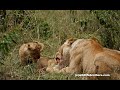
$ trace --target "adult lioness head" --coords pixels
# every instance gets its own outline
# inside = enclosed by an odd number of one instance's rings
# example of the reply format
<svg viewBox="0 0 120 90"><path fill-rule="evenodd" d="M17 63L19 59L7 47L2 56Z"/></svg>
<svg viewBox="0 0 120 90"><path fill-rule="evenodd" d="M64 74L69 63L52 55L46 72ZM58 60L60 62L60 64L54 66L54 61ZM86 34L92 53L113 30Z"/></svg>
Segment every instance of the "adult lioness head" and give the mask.
<svg viewBox="0 0 120 90"><path fill-rule="evenodd" d="M57 53L56 54L56 60L61 67L62 68L69 65L70 54L69 51L71 49L71 45L78 39L72 38L68 39L67 39L65 43L64 41L64 44L59 48Z"/></svg>

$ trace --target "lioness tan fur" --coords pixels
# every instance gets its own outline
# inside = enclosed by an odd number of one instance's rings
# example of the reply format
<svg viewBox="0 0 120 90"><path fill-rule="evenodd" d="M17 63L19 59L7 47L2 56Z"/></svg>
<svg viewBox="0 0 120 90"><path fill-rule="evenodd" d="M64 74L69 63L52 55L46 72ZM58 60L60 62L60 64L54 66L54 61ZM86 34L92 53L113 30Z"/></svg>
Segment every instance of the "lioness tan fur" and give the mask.
<svg viewBox="0 0 120 90"><path fill-rule="evenodd" d="M58 58L60 57L61 61L62 59L61 65L64 65L64 69L63 67L59 72L60 74L60 72L65 73L73 73L73 74L77 73L81 74L79 73L92 74L110 74L112 78L112 75L113 77L114 73L117 73L116 77L118 77L119 73L120 65L120 53L119 51L106 48L102 47L99 42L98 42L94 39L78 39L74 41L74 39L72 43L71 42L70 44L71 40L72 39L68 39L60 48L57 53L59 53ZM66 67L64 63L67 62ZM107 78L106 76L104 79Z"/></svg>

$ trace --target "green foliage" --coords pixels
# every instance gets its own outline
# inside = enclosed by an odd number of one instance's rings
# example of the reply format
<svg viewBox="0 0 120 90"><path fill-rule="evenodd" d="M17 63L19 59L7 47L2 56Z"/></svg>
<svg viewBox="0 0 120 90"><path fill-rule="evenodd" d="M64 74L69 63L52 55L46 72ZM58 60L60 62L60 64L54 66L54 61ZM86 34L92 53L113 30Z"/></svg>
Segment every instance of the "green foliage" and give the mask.
<svg viewBox="0 0 120 90"><path fill-rule="evenodd" d="M100 31L101 40L102 40L104 46L110 48L115 49L119 49L120 43L119 44L120 40L119 37L120 39L120 29L119 31L120 25L120 17L119 19L120 11L118 10L94 10L96 11L92 11L96 14L96 16L100 23L105 29Z"/></svg>
<svg viewBox="0 0 120 90"><path fill-rule="evenodd" d="M17 32L11 32L11 33L4 35L1 41L0 42L0 53L1 51L3 58L5 54L6 55L7 55L11 49L11 47L12 49L14 45L17 44L18 37L16 33Z"/></svg>
<svg viewBox="0 0 120 90"><path fill-rule="evenodd" d="M0 32L5 32L6 30L6 10L0 10Z"/></svg>
<svg viewBox="0 0 120 90"><path fill-rule="evenodd" d="M37 28L39 31L38 30L40 37L44 39L45 40L49 38L50 38L51 34L52 36L52 31L50 31L50 27L48 23L42 20L41 20L38 25L37 27L39 28Z"/></svg>

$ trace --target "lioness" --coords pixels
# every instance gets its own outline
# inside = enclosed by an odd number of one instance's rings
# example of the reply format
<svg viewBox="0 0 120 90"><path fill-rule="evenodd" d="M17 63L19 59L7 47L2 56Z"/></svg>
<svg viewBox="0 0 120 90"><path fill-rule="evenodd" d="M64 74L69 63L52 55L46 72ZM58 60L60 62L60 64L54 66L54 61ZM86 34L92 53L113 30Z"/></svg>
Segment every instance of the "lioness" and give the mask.
<svg viewBox="0 0 120 90"><path fill-rule="evenodd" d="M120 65L120 53L119 51L106 48L100 45L100 43L93 39L76 39L78 40L71 39L67 39L64 44L60 47L57 53L58 53L56 57L60 59L61 61L60 65L63 65L61 70L60 70L56 72L69 73L77 73L94 74L109 74L113 76L112 74L117 73L119 73ZM115 76L119 77L118 74ZM63 64L66 63L67 61L67 64ZM60 57L57 57L58 56ZM96 80L96 77L95 78Z"/></svg>

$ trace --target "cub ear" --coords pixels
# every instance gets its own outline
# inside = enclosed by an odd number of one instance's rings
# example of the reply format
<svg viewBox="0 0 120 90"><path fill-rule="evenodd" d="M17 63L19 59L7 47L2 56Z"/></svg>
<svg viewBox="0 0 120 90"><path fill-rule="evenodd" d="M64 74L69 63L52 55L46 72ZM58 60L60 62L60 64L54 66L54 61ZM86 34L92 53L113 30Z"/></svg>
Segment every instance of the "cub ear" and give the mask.
<svg viewBox="0 0 120 90"><path fill-rule="evenodd" d="M28 50L31 50L30 44L28 44Z"/></svg>
<svg viewBox="0 0 120 90"><path fill-rule="evenodd" d="M44 48L44 44L42 43L38 43L40 47L40 50L41 52Z"/></svg>
<svg viewBox="0 0 120 90"><path fill-rule="evenodd" d="M38 42L36 41L34 42L38 44Z"/></svg>

